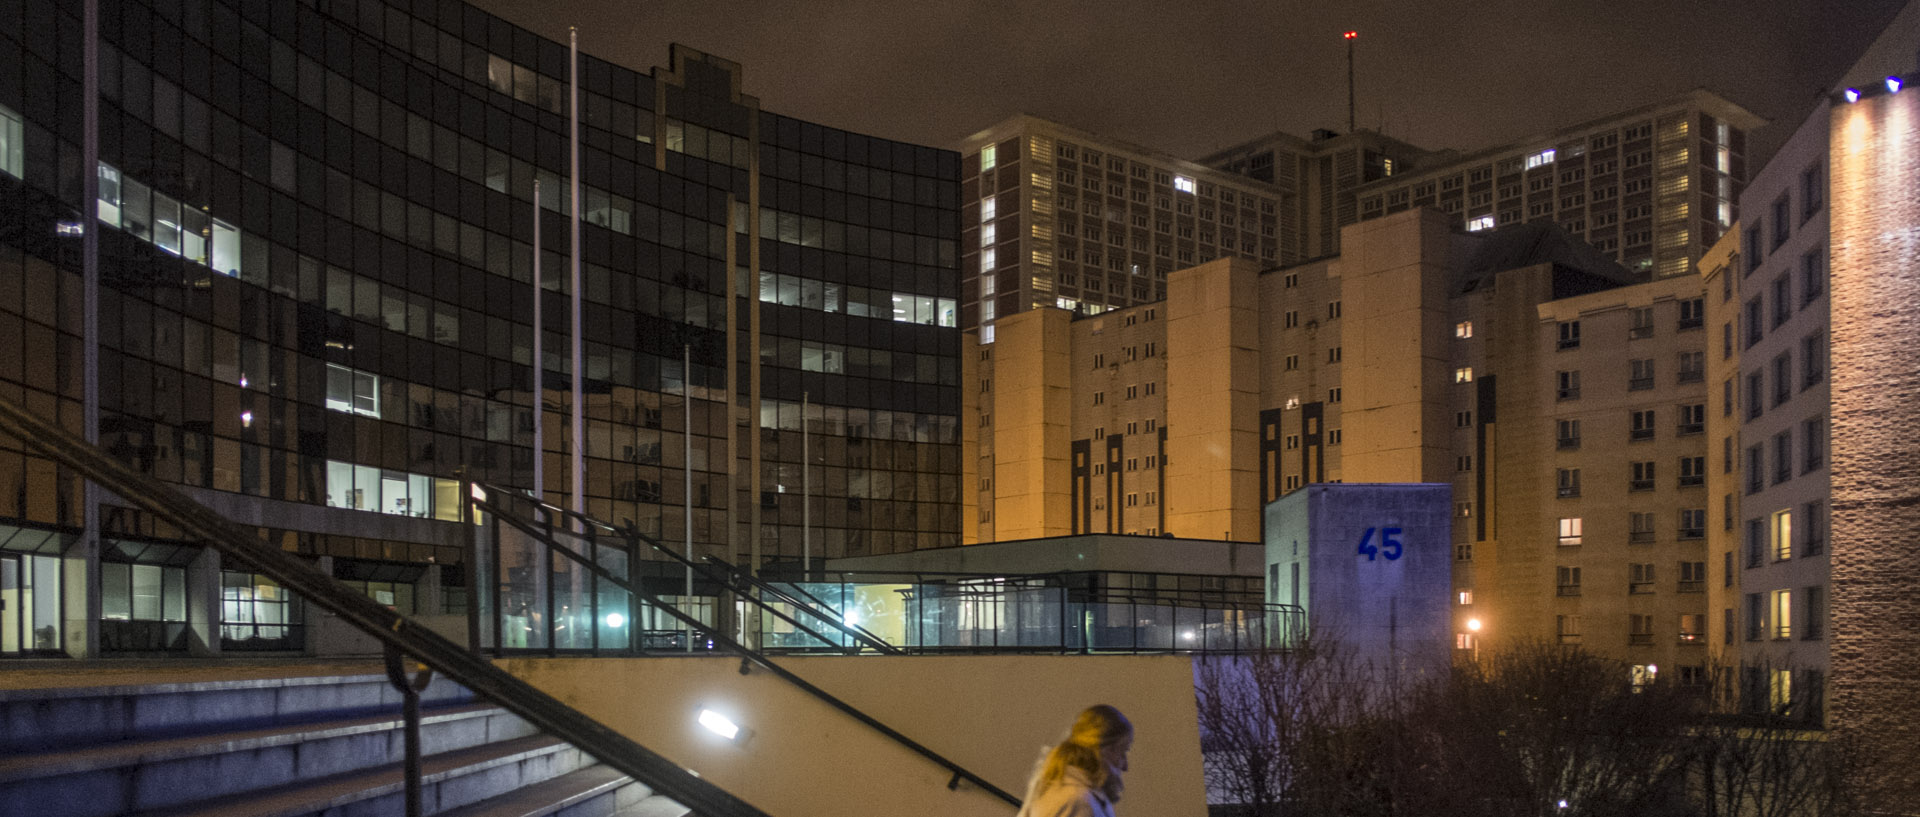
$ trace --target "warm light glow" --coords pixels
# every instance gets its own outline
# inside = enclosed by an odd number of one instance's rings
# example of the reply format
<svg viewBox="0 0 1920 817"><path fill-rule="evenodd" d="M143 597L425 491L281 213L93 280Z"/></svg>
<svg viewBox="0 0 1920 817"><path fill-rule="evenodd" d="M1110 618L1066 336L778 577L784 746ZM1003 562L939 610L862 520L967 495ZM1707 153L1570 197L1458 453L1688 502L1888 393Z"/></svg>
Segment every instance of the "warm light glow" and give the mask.
<svg viewBox="0 0 1920 817"><path fill-rule="evenodd" d="M1476 618L1472 618L1467 621L1467 626L1470 631L1477 632L1481 630L1483 625L1480 619Z"/></svg>
<svg viewBox="0 0 1920 817"><path fill-rule="evenodd" d="M615 612L607 614L604 619L605 624L608 628L617 629L624 626L626 619L623 614Z"/></svg>
<svg viewBox="0 0 1920 817"><path fill-rule="evenodd" d="M1858 101L1860 97L1860 92L1854 88L1847 88L1844 93L1845 97L1850 104Z"/></svg>
<svg viewBox="0 0 1920 817"><path fill-rule="evenodd" d="M1357 31L1350 30L1343 33L1343 38L1347 40L1353 40L1357 39Z"/></svg>
<svg viewBox="0 0 1920 817"><path fill-rule="evenodd" d="M1897 76L1888 76L1885 80L1889 93L1898 93L1902 87L1902 80Z"/></svg>
<svg viewBox="0 0 1920 817"><path fill-rule="evenodd" d="M704 727L716 734L728 740L733 740L740 734L740 727L725 716L712 710L703 708L698 717L698 722Z"/></svg>

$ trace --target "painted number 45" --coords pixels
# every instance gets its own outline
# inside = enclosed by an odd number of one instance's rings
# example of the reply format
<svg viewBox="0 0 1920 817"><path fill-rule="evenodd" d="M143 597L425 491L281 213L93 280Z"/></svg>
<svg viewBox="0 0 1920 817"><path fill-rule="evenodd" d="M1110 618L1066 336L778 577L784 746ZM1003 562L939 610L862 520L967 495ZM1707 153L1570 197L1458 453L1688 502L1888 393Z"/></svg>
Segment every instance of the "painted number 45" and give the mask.
<svg viewBox="0 0 1920 817"><path fill-rule="evenodd" d="M1402 544L1399 538L1403 528L1395 527L1379 528L1379 546L1374 546L1373 541L1376 528L1368 527L1359 541L1358 553L1365 556L1369 561L1374 561L1376 556L1391 560L1396 560L1402 556Z"/></svg>

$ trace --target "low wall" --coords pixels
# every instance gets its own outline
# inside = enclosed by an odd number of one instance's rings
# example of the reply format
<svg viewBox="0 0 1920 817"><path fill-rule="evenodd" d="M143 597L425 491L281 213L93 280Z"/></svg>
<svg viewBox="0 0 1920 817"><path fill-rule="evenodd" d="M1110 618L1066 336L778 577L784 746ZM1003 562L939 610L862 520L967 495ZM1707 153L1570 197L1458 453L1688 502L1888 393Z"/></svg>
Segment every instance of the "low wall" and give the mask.
<svg viewBox="0 0 1920 817"><path fill-rule="evenodd" d="M930 817L1006 817L1015 808L967 784L949 792L943 769L762 669L740 674L740 658L654 658L630 659L503 659L498 664L515 675L778 817L915 814ZM1128 714L1137 728L1122 810L1123 814L1205 817L1206 807L1190 660L1183 656L1047 656L795 657L780 659L782 666L1019 797L1042 747L1061 738L1077 712L1092 703L1110 703ZM694 723L701 706L720 711L753 732L743 744L726 742Z"/></svg>

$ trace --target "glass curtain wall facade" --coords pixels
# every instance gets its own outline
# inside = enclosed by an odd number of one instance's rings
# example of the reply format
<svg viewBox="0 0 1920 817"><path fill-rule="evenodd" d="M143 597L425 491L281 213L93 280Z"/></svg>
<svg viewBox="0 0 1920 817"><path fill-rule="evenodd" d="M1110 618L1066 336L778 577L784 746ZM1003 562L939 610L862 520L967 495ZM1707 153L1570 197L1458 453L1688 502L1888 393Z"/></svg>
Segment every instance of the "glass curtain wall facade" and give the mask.
<svg viewBox="0 0 1920 817"><path fill-rule="evenodd" d="M133 465L255 525L275 545L311 556L437 566L447 589L418 598L455 599L466 534L459 525L459 477L530 490L541 467L548 502L572 505L572 371L568 49L460 2L277 2L103 0L100 4L98 166L85 166L81 4L20 0L0 9L0 350L0 390L78 431L90 358L99 383L100 444ZM733 63L676 47L669 68L642 71L579 57L581 327L586 512L676 543L687 537L702 551L762 563L958 543L957 155L763 113ZM271 597L180 550L89 543L178 543L167 526L130 509L103 508L101 531L85 532L82 482L12 440L0 440L0 524L61 533L61 558L84 560L92 581L66 580L69 596L125 586L128 640L177 649L172 600L207 599L216 623L279 628L245 637L285 644L298 609L236 617L221 608ZM8 644L77 652L101 606L68 599L57 621L16 621ZM99 345L92 356L83 333L82 232L99 237ZM535 309L541 309L543 393L532 394ZM47 539L6 558L28 576ZM84 173L97 173L99 201L82 206ZM536 212L543 297L534 298ZM544 450L536 457L534 411L543 410Z"/></svg>

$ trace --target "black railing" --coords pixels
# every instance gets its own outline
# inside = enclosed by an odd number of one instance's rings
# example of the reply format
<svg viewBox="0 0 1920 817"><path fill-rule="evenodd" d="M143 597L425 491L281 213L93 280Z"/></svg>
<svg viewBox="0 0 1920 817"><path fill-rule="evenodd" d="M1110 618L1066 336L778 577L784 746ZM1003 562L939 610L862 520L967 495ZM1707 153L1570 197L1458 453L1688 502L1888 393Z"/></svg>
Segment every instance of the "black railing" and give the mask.
<svg viewBox="0 0 1920 817"><path fill-rule="evenodd" d="M467 489L467 500L475 510L486 512L494 522L503 522L533 539L533 543L544 547L545 553L534 553L545 564L551 564L549 554L555 554L590 573L595 579L612 585L680 622L684 627L713 645L716 650L732 653L761 668L950 772L948 789L956 789L963 780L1016 807L1020 799L951 760L885 724L860 709L814 685L771 660L765 653L738 642L721 630L703 622L650 593L641 582L631 582L599 563L558 542L555 533L583 539L598 549L596 530L608 532L620 530L584 515L547 505L512 491L471 483L479 490ZM579 523L582 533L557 532L547 525L506 512L495 496L523 501L536 507L543 514L556 514L561 518ZM626 532L687 567L697 567L629 527ZM629 567L634 564L634 550L624 547L617 549ZM479 582L483 608L488 602L489 586ZM741 599L769 608L750 595ZM595 555L613 555L597 549ZM548 618L549 627L557 623L556 619ZM498 552L489 555L498 563ZM487 561L477 557L476 564Z"/></svg>
<svg viewBox="0 0 1920 817"><path fill-rule="evenodd" d="M12 435L31 449L71 469L133 505L179 528L184 538L205 543L225 556L267 577L381 642L388 650L412 658L597 759L701 815L764 817L765 813L684 768L497 667L484 658L327 576L294 554L263 543L248 528L229 521L171 487L124 464L72 432L33 414L0 396L0 430ZM410 787L410 800L417 797L417 787Z"/></svg>

